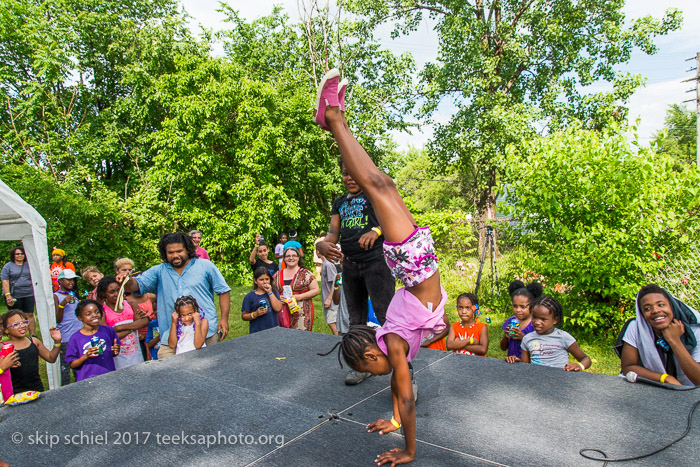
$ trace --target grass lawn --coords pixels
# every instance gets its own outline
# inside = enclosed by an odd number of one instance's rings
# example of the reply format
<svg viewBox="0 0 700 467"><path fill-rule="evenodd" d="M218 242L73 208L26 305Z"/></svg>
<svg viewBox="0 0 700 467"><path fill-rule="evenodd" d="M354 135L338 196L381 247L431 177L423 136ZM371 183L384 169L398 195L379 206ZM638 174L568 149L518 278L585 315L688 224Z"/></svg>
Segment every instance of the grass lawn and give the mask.
<svg viewBox="0 0 700 467"><path fill-rule="evenodd" d="M620 361L613 351L611 343L607 340L586 335L580 336L574 335L583 351L592 359L593 364L589 372L613 375L619 374L620 368ZM233 339L248 334L249 330L249 323L242 320L240 312L242 302L246 294L253 289L248 285L242 286L231 284L231 311L229 317L229 334L225 340ZM486 357L503 359L507 353L499 348L499 343L503 333L501 326L511 314L491 312L487 314L491 319L489 326L489 349ZM315 315L313 331L327 334L331 333L323 318L323 314L320 295L314 298ZM455 297L450 294L447 307L447 311L451 322L456 322L458 318L455 306ZM44 385L48 388L44 361L40 358L40 372ZM5 311L4 305L1 312ZM218 309L218 300L216 302Z"/></svg>

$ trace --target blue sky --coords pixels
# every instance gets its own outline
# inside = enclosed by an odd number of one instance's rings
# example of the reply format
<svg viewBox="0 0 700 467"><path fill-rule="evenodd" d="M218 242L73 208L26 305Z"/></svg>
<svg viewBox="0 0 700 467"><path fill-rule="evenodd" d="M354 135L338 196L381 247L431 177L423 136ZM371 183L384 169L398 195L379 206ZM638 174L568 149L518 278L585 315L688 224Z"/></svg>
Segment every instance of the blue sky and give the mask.
<svg viewBox="0 0 700 467"><path fill-rule="evenodd" d="M696 93L686 93L694 84L680 82L694 76L694 72L686 72L695 62L685 62L686 58L694 57L700 50L700 0L628 0L624 10L628 19L651 15L659 18L668 8L677 8L683 11L684 21L680 30L656 40L660 51L652 57L635 51L630 63L619 69L633 73L639 73L647 79L645 87L638 90L629 103L631 121L640 119L638 133L641 144L647 144L655 131L662 128L667 107L671 104L679 104L683 101L694 97ZM391 40L387 33L383 35L382 45L396 53L411 52L420 68L426 61L434 61L437 51L437 40L430 25L426 22L411 36ZM196 32L200 31L198 25L217 30L228 28L222 20L223 15L216 11L219 6L219 0L181 0L183 7L192 16L191 27ZM274 5L281 5L293 20L299 19L297 0L228 0L228 4L237 9L242 17L251 20L270 13ZM400 147L421 146L432 136L432 127L424 126L421 131L414 131L413 135L398 132L394 136ZM454 107L446 101L439 109L435 121L448 121ZM590 91L602 91L606 86L602 84L591 86ZM686 103L689 109L695 108L694 104Z"/></svg>

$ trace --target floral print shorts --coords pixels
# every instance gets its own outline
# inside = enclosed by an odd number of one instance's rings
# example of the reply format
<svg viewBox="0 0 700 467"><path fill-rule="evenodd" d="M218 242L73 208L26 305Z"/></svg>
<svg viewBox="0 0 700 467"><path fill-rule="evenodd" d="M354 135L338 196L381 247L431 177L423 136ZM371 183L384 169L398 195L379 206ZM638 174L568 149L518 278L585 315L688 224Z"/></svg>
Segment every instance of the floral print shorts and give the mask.
<svg viewBox="0 0 700 467"><path fill-rule="evenodd" d="M411 287L423 282L438 271L438 260L435 254L434 244L429 227L418 228L402 242L398 243L384 242L383 249L386 262L391 270L393 276L401 281L405 287Z"/></svg>

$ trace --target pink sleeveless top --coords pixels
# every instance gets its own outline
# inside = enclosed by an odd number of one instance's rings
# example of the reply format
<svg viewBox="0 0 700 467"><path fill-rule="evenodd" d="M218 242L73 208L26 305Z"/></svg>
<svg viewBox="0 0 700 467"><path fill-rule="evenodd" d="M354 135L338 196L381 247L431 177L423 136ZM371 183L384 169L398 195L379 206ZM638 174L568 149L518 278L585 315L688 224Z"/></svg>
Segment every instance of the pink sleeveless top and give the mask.
<svg viewBox="0 0 700 467"><path fill-rule="evenodd" d="M381 351L387 354L387 348L384 338L386 334L393 333L406 340L409 346L409 352L406 360L410 362L417 355L424 334L431 332L437 334L445 329L444 316L444 309L447 299L447 293L441 286L441 299L439 304L435 305L431 313L415 296L404 288L396 292L387 310L385 323L376 332L377 344Z"/></svg>

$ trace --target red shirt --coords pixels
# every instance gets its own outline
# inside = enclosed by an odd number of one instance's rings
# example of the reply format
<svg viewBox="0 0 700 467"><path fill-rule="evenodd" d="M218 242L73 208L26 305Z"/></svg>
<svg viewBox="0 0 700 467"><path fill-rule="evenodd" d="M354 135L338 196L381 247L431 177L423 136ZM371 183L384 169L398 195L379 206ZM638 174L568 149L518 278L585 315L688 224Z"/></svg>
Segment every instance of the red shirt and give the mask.
<svg viewBox="0 0 700 467"><path fill-rule="evenodd" d="M65 262L61 262L57 263L55 262L51 264L50 269L50 273L52 281L53 287L53 292L56 292L59 288L58 280L58 276L61 271L65 269L70 269L74 272L76 272L74 265L70 262Z"/></svg>
<svg viewBox="0 0 700 467"><path fill-rule="evenodd" d="M460 321L452 324L454 334L456 340L468 340L473 337L474 343L479 343L481 332L486 325L485 323L477 322L473 325L465 328ZM464 349L460 349L458 350L453 350L453 353L458 353L470 355L478 355Z"/></svg>

